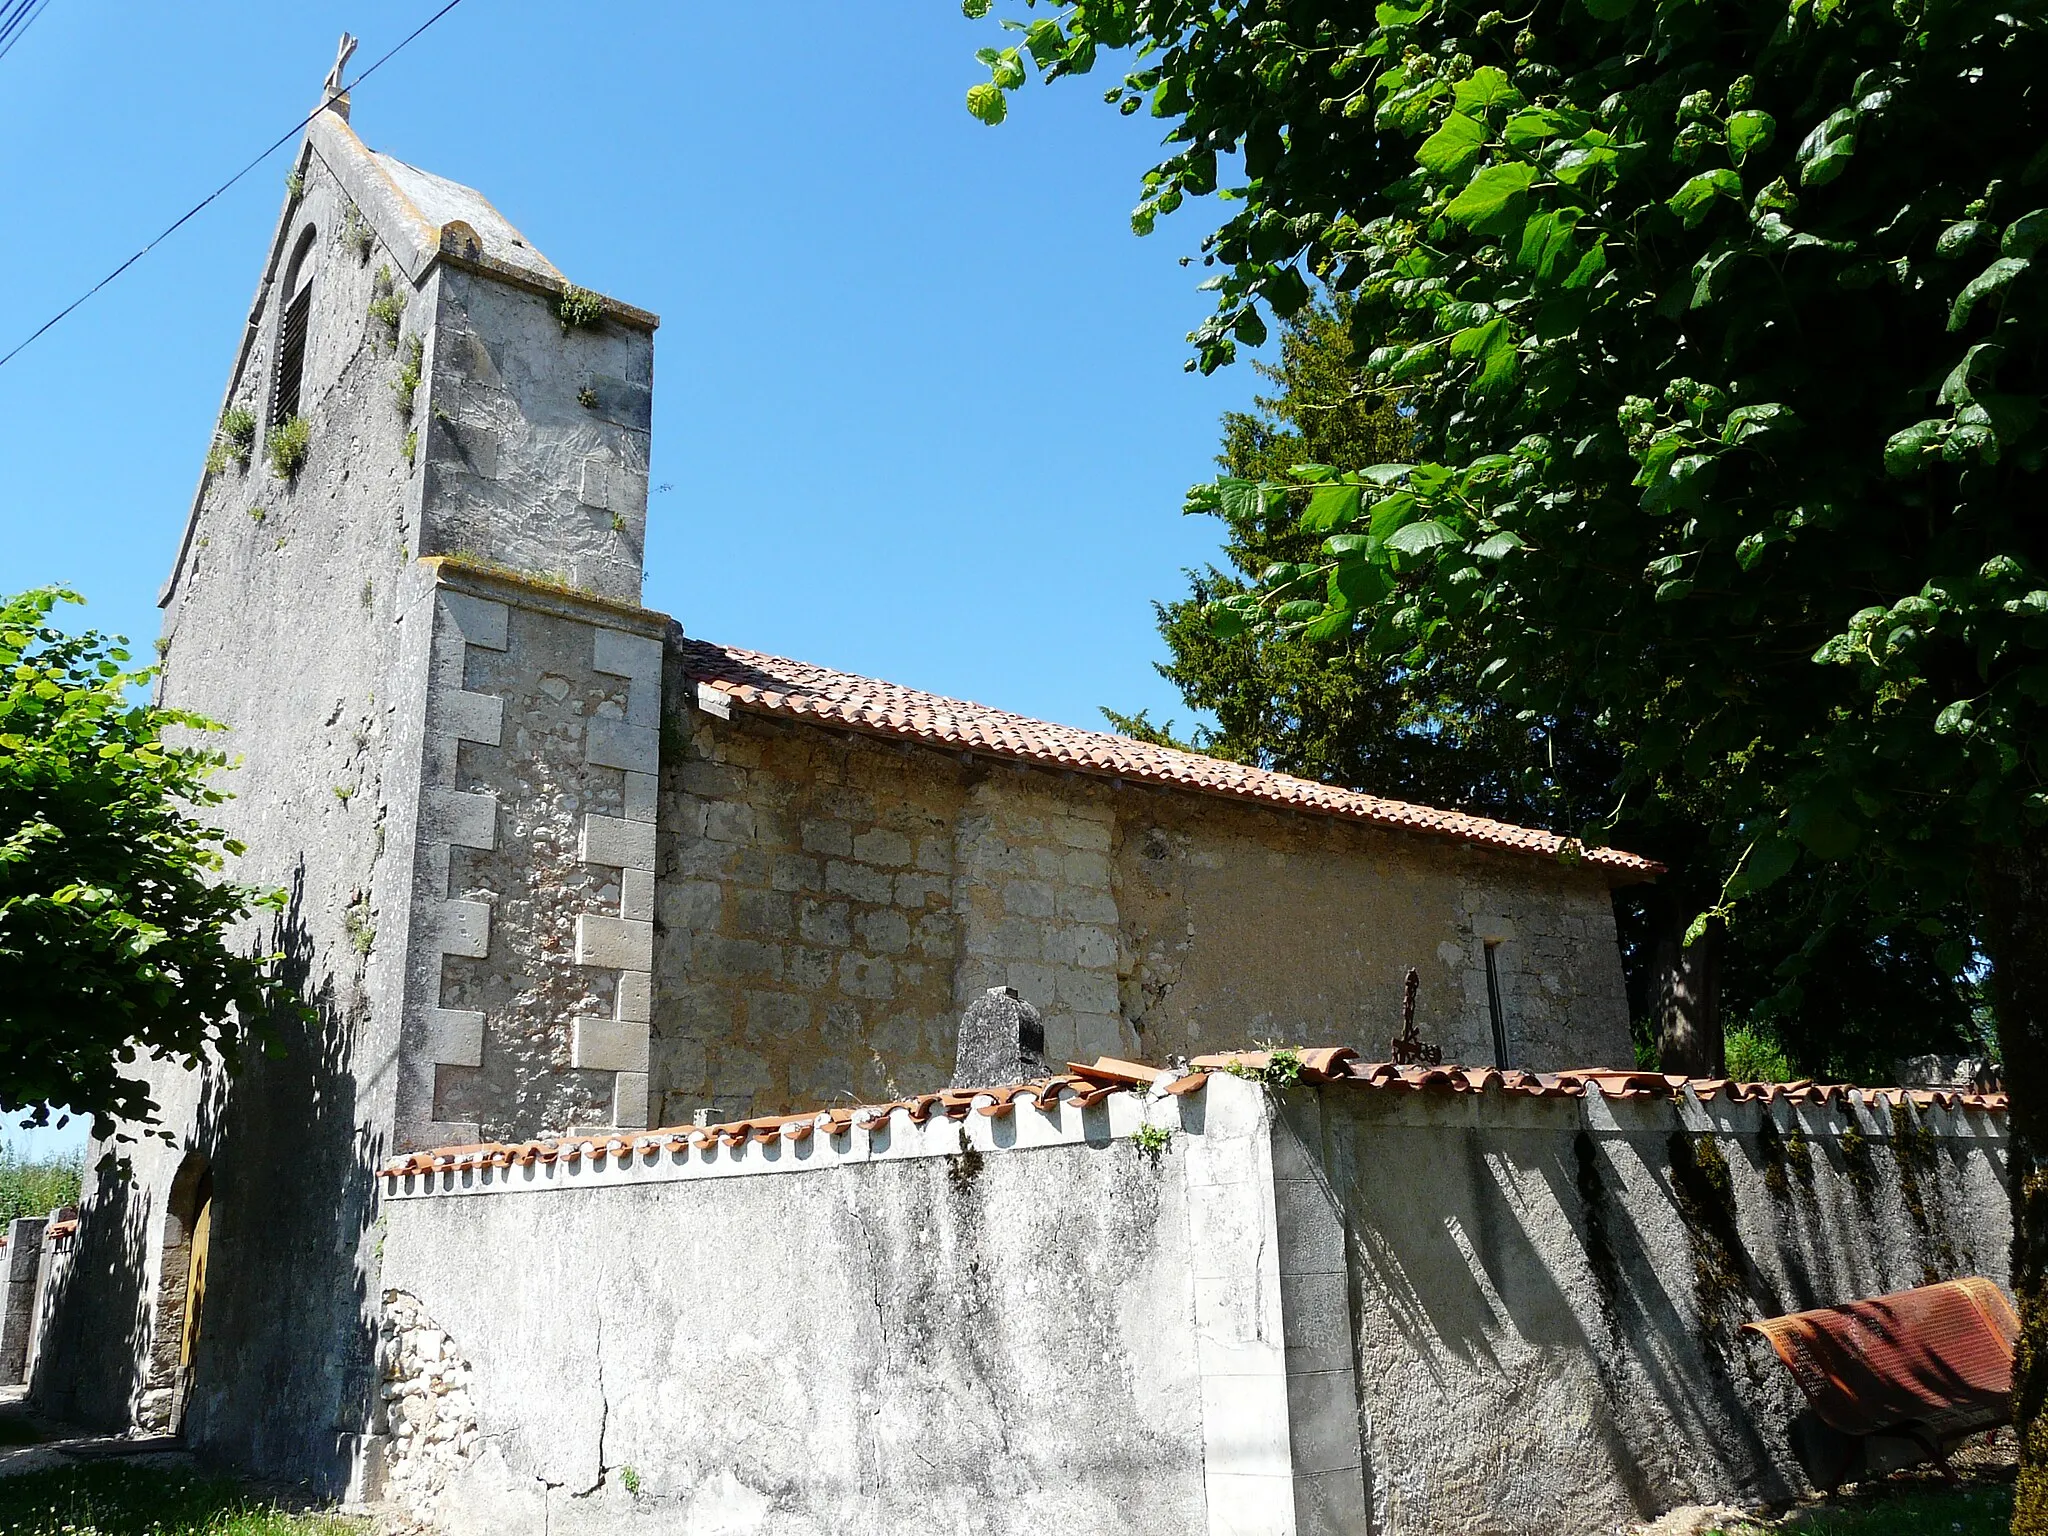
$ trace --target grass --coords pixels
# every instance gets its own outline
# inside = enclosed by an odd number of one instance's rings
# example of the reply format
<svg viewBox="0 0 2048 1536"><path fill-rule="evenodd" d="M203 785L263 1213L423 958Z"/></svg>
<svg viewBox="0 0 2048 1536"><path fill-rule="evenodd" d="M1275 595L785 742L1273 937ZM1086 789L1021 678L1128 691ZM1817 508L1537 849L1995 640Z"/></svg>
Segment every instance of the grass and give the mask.
<svg viewBox="0 0 2048 1536"><path fill-rule="evenodd" d="M83 1152L61 1158L28 1161L12 1148L0 1148L0 1225L21 1217L43 1216L56 1209L76 1204L80 1194L83 1164Z"/></svg>
<svg viewBox="0 0 2048 1536"><path fill-rule="evenodd" d="M0 1480L0 1530L11 1536L360 1536L368 1529L362 1523L329 1515L290 1513L235 1483L144 1464L104 1463L49 1469Z"/></svg>
<svg viewBox="0 0 2048 1536"><path fill-rule="evenodd" d="M2005 1536L2011 1522L2013 1499L2011 1487L1978 1483L1954 1487L1919 1487L1906 1491L1891 1489L1855 1496L1842 1496L1820 1508L1797 1511L1774 1522L1737 1524L1709 1536L1760 1536L1764 1533L1794 1533L1798 1536Z"/></svg>

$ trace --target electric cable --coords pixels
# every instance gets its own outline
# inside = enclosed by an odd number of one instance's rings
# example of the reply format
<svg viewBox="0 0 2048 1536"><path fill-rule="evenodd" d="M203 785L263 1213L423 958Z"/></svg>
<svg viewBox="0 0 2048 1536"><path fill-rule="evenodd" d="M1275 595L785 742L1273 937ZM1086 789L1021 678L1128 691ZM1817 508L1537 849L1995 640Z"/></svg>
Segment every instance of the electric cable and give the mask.
<svg viewBox="0 0 2048 1536"><path fill-rule="evenodd" d="M17 0L0 19L0 59L4 59L15 43L46 7L50 0Z"/></svg>
<svg viewBox="0 0 2048 1536"><path fill-rule="evenodd" d="M126 271L300 133L337 95L345 96L462 2L449 0L393 47L295 124L228 179L104 277L44 323L0 359L0 369Z"/></svg>

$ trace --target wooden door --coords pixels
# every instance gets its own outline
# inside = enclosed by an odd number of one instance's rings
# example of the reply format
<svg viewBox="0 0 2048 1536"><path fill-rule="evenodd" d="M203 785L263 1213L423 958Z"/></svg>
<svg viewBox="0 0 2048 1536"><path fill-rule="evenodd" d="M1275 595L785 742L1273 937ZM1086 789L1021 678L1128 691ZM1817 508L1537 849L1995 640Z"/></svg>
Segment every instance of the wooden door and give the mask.
<svg viewBox="0 0 2048 1536"><path fill-rule="evenodd" d="M171 1428L173 1434L181 1432L186 1408L190 1399L194 1364L201 1335L205 1287L209 1260L211 1213L211 1173L203 1177L197 1193L197 1212L191 1228L187 1281L180 1339L179 1372Z"/></svg>

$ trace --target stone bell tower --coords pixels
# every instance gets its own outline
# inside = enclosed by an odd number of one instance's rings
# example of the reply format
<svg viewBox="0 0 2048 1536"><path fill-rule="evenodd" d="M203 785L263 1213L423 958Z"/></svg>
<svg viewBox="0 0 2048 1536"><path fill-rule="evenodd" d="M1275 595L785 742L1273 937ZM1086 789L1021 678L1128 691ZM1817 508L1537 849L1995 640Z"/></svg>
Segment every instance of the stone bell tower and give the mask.
<svg viewBox="0 0 2048 1536"><path fill-rule="evenodd" d="M480 193L367 147L349 123L346 39L297 155L163 602L161 701L223 722L229 801L214 813L246 849L231 877L285 895L246 938L284 968L307 1011L276 1020L236 1073L148 1066L168 1140L131 1147L133 1178L94 1181L38 1359L35 1392L51 1409L118 1426L168 1397L151 1363L192 1279L173 1237L173 1193L203 1176L210 1198L210 1260L188 1390L178 1400L188 1438L243 1465L340 1489L373 1419L372 1339L381 1284L373 1169L395 1150L473 1138L484 1111L537 1129L646 1124L658 729L666 619L640 608L655 316L574 285Z"/></svg>

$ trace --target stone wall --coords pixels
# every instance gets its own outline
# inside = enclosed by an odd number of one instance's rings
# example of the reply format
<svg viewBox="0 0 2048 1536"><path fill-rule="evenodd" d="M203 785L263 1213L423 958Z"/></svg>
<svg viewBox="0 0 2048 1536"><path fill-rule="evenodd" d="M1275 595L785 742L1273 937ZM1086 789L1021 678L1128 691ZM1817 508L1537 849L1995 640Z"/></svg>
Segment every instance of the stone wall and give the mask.
<svg viewBox="0 0 2048 1536"><path fill-rule="evenodd" d="M1383 1094L1333 1088L1286 1093L1274 1159L1300 1192L1282 1252L1310 1256L1288 1305L1302 1316L1349 1310L1372 1530L1394 1536L1486 1529L1508 1536L1607 1532L1680 1504L1787 1500L1810 1487L1789 1440L1804 1400L1764 1340L1739 1331L1744 1321L1976 1273L2006 1284L2010 1229L2003 1114L1858 1099L1828 1104L1645 1099L1521 1100L1501 1095Z"/></svg>
<svg viewBox="0 0 2048 1536"><path fill-rule="evenodd" d="M200 1150L216 1167L212 1281L188 1427L196 1439L248 1466L337 1484L348 1459L339 1426L358 1416L370 1384L365 1280L372 1166L389 1148L399 986L389 962L409 869L413 804L406 742L417 737L404 611L418 521L418 477L405 443L413 427L392 389L411 337L427 330L433 297L410 290L397 334L368 313L383 268L398 272L403 257L373 232L367 252L347 237L352 196L328 159L306 150L299 161L304 190L285 207L223 403L250 409L259 425L249 463L217 462L203 477L163 601L161 702L224 722L204 743L239 764L216 782L233 796L215 814L249 851L231 866L234 879L286 893L284 910L260 913L236 942L282 958L283 972L312 1014L277 1018L274 1054L251 1052L240 1075L150 1066L151 1088L176 1143L128 1142L132 1180L99 1181L90 1155L78 1245L53 1283L33 1387L39 1404L61 1415L117 1429L161 1408L163 1383L150 1372L158 1309L180 1286L165 1265L168 1193L188 1150ZM301 409L312 429L307 458L295 476L279 477L263 457L284 267L311 229L314 295Z"/></svg>
<svg viewBox="0 0 2048 1536"><path fill-rule="evenodd" d="M431 599L435 651L427 701L423 804L410 946L409 1009L398 1141L408 1147L559 1133L578 1126L647 1124L655 796L662 620L625 605L442 563Z"/></svg>
<svg viewBox="0 0 2048 1536"><path fill-rule="evenodd" d="M0 1385L16 1385L26 1380L29 1345L36 1315L35 1294L47 1217L21 1217L9 1222L4 1247L0 1247Z"/></svg>
<svg viewBox="0 0 2048 1536"><path fill-rule="evenodd" d="M397 1290L386 1290L378 1346L380 1388L371 1426L373 1432L388 1437L384 1454L387 1496L424 1519L430 1512L434 1499L477 1453L479 1432L469 1388L470 1368L449 1336L422 1308L417 1298Z"/></svg>
<svg viewBox="0 0 2048 1536"><path fill-rule="evenodd" d="M541 575L613 600L639 602L647 509L652 376L651 335L609 320L587 328L567 328L557 320L552 297L452 269L438 282L431 412L422 435L426 503L432 510L419 547L422 554L456 554Z"/></svg>
<svg viewBox="0 0 2048 1536"><path fill-rule="evenodd" d="M667 716L671 741L688 733L669 755L662 790L656 912L654 1086L662 1124L686 1120L700 1107L738 1114L767 1106L873 1101L926 1086L952 1062L960 922L953 909L956 857L953 830L965 797L958 766L934 755L888 750L837 733L745 721L722 722L675 705L672 694Z"/></svg>
<svg viewBox="0 0 2048 1536"><path fill-rule="evenodd" d="M474 1459L439 1476L427 1510L453 1536L591 1536L923 1530L1181 1536L1204 1528L1203 1378L1192 1342L1198 1311L1179 1150L1150 1155L1129 1140L1140 1113L1123 1095L1116 1105L1019 1110L1016 1124L913 1122L900 1113L877 1127L664 1159L644 1183L617 1159L531 1170L535 1178L388 1202L386 1278L433 1318L465 1361L477 1423Z"/></svg>
<svg viewBox="0 0 2048 1536"><path fill-rule="evenodd" d="M755 1134L668 1134L389 1177L387 1279L448 1331L468 1365L478 1453L443 1477L429 1510L457 1536L721 1530L771 1536L860 1528L1300 1536L1602 1536L1680 1503L1788 1499L1810 1486L1792 1443L1798 1390L1744 1320L1970 1272L2003 1281L2010 1230L2002 1111L1857 1095L1830 1103L1656 1094L1455 1092L1349 1084L1276 1090L1217 1073L1195 1092L1038 1104L1030 1094L916 1122L905 1108Z"/></svg>
<svg viewBox="0 0 2048 1536"><path fill-rule="evenodd" d="M1377 1057L1398 1029L1404 972L1421 968L1420 1027L1455 1060L1493 1060L1485 952L1492 943L1513 1065L1547 1069L1633 1060L1608 885L1598 873L1431 839L961 755L737 711L725 719L694 708L672 655L665 704L669 748L661 796L652 1073L656 1116L676 1124L707 1108L720 1118L894 1097L949 1080L958 1012L989 986L1012 985L1044 1013L1052 1060L1139 1056L1152 1061L1272 1040L1348 1044Z"/></svg>
<svg viewBox="0 0 2048 1536"><path fill-rule="evenodd" d="M1220 800L1142 792L1119 800L1115 890L1124 932L1123 1001L1151 1061L1267 1039L1348 1045L1377 1060L1400 1029L1405 972L1419 969L1417 1029L1453 1062L1494 1063L1485 951L1492 945L1511 1066L1542 1070L1634 1064L1609 887L1600 875L1446 840L1395 836L1321 817L1297 816Z"/></svg>

